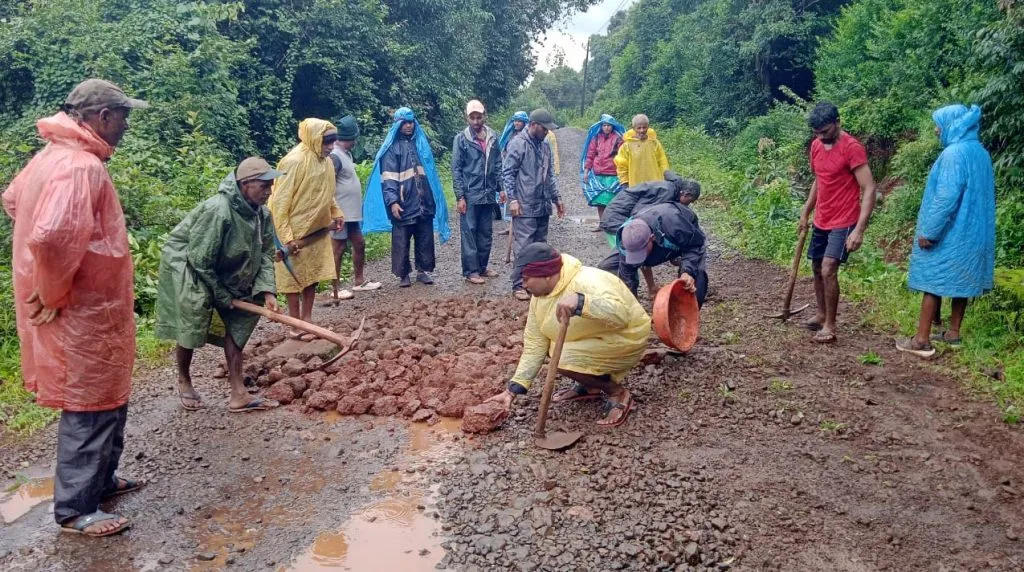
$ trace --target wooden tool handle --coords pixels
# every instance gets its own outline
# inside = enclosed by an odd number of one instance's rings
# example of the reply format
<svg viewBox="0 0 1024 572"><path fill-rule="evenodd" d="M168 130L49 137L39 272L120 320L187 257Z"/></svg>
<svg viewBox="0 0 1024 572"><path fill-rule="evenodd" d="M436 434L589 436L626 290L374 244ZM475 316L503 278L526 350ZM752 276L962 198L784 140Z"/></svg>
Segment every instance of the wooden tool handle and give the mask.
<svg viewBox="0 0 1024 572"><path fill-rule="evenodd" d="M512 250L514 237L514 225L515 217L511 217L509 223L508 242L505 257L505 263L510 265L511 261Z"/></svg>
<svg viewBox="0 0 1024 572"><path fill-rule="evenodd" d="M801 258L805 243L806 236L808 231L806 227L800 230L798 241L789 277L789 280L783 306L783 313L788 314L791 308L791 303L793 295L795 284L798 274Z"/></svg>
<svg viewBox="0 0 1024 572"><path fill-rule="evenodd" d="M553 390L559 362L569 323L569 319L560 323L560 327L551 358L548 364L548 369L545 384L543 388L541 401L534 436L537 438L544 438L546 434L545 430L547 415Z"/></svg>
<svg viewBox="0 0 1024 572"><path fill-rule="evenodd" d="M274 312L271 310L262 306L239 300L232 300L233 307L252 313L257 314L270 320L317 336L343 347L350 343L350 339L342 336L330 330L290 316Z"/></svg>

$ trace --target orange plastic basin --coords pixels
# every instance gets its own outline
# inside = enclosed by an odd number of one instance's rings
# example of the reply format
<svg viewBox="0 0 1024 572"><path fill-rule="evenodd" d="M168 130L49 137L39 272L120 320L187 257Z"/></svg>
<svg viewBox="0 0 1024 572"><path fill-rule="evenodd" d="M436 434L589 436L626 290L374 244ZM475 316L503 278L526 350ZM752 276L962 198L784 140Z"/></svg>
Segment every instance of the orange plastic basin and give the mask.
<svg viewBox="0 0 1024 572"><path fill-rule="evenodd" d="M692 348L698 337L700 315L696 295L685 290L681 280L675 280L670 284L660 289L655 297L653 309L653 323L655 331L663 343L680 351L685 352Z"/></svg>

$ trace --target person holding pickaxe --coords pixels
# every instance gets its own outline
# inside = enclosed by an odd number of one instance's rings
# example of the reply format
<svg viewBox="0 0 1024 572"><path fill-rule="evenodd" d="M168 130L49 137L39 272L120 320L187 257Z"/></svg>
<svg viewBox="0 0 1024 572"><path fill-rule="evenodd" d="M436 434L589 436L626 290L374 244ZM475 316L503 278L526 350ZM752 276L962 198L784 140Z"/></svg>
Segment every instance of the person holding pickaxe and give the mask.
<svg viewBox="0 0 1024 572"><path fill-rule="evenodd" d="M274 183L269 205L277 235L278 259L275 269L277 288L286 295L289 315L307 322L312 321L312 310L317 282L336 279L332 246L328 231L342 228L345 216L335 201L335 173L332 162L328 158L338 137L338 132L334 125L321 119L307 118L299 124L299 142L279 163L277 169L283 173ZM294 339L310 340L316 337L292 329L288 335Z"/></svg>

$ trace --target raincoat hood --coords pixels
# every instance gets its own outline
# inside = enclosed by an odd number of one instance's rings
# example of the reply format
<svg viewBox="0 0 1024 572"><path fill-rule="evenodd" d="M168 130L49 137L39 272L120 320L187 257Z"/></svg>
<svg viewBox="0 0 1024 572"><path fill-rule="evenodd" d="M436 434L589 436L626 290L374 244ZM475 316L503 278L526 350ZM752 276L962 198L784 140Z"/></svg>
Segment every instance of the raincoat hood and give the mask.
<svg viewBox="0 0 1024 572"><path fill-rule="evenodd" d="M298 134L300 143L307 151L311 152L317 157L321 157L323 140L325 133L337 129L331 122L315 118L308 118L299 123Z"/></svg>
<svg viewBox="0 0 1024 572"><path fill-rule="evenodd" d="M53 116L41 119L37 123L37 127L40 137L47 141L71 147L76 147L98 156L101 160L106 161L112 156L114 149L87 125L77 122L65 113L61 112Z"/></svg>
<svg viewBox="0 0 1024 572"><path fill-rule="evenodd" d="M981 110L976 104L969 108L960 104L955 104L940 108L933 113L932 118L941 131L940 141L943 148L956 143L969 140L978 140L980 128Z"/></svg>
<svg viewBox="0 0 1024 572"><path fill-rule="evenodd" d="M633 129L628 129L623 136L625 141L641 141ZM648 127L647 136L646 140L656 140L658 139L656 131L652 128Z"/></svg>
<svg viewBox="0 0 1024 572"><path fill-rule="evenodd" d="M411 109L406 106L395 111L391 128L375 157L373 170L367 188L363 217L363 232L391 232L392 226L384 202L381 180L381 159L390 148L398 136L402 122L411 121L415 124L414 133L410 138L414 143L421 164L423 168L435 202L435 211L433 223L434 231L438 234L442 244L449 240L451 233L448 221L447 205L429 141Z"/></svg>
<svg viewBox="0 0 1024 572"><path fill-rule="evenodd" d="M529 122L529 117L526 111L517 111L508 119L498 142L499 151L504 152L509 142L515 133L513 123L516 121L521 121L525 124Z"/></svg>
<svg viewBox="0 0 1024 572"><path fill-rule="evenodd" d="M230 172L220 183L218 189L218 193L226 196L232 209L240 215L246 218L254 218L257 214L257 209L261 209L265 207L255 207L243 196L236 180L234 172Z"/></svg>

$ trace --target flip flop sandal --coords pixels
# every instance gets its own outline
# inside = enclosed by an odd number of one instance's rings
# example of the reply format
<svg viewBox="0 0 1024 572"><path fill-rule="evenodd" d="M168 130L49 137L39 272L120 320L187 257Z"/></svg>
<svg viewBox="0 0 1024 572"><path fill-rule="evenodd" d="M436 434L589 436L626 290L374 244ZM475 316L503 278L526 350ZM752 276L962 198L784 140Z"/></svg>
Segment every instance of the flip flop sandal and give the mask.
<svg viewBox="0 0 1024 572"><path fill-rule="evenodd" d="M81 516L74 520L72 524L66 525L60 525L60 531L65 532L83 535L96 538L109 536L118 534L130 527L130 522L126 522L111 530L100 533L91 533L85 532L85 529L92 525L103 522L112 520L116 522L121 516L104 512L98 510L92 514Z"/></svg>
<svg viewBox="0 0 1024 572"><path fill-rule="evenodd" d="M183 409L187 411L198 411L206 408L204 404L203 406L201 397L197 392L193 391L191 392L179 392L179 401ZM187 405L185 401L187 399L200 402L198 406L192 405L193 406Z"/></svg>
<svg viewBox="0 0 1024 572"><path fill-rule="evenodd" d="M833 344L837 342L837 338L835 334L826 334L820 331L813 337L813 342L820 344Z"/></svg>
<svg viewBox="0 0 1024 572"><path fill-rule="evenodd" d="M144 487L146 483L142 481L132 480L133 479L118 478L119 484L123 481L125 483L125 487L116 489L103 495L104 500L108 499L132 492L136 491Z"/></svg>
<svg viewBox="0 0 1024 572"><path fill-rule="evenodd" d="M899 351L913 355L923 359L927 359L933 357L936 353L936 349L929 345L925 347L915 347L914 340L911 338L906 338L897 340L896 347Z"/></svg>
<svg viewBox="0 0 1024 572"><path fill-rule="evenodd" d="M608 428L617 427L621 425L627 420L628 416L632 409L633 405L632 394L627 399L625 403L611 401L610 399L606 399L604 407L605 411L605 415L604 419L608 418L613 410L617 409L621 409L622 413L617 421L610 423L597 422L598 427Z"/></svg>
<svg viewBox="0 0 1024 572"><path fill-rule="evenodd" d="M228 408L229 412L234 413L242 413L254 411L262 411L276 408L280 406L279 402L258 397L240 408Z"/></svg>
<svg viewBox="0 0 1024 572"><path fill-rule="evenodd" d="M379 289L381 287L381 283L377 282L365 281L363 283L357 286L353 286L352 289L354 291L371 291Z"/></svg>
<svg viewBox="0 0 1024 572"><path fill-rule="evenodd" d="M599 399L603 396L603 392L592 393L582 384L576 383L573 387L559 391L552 398L552 403L566 403L576 401Z"/></svg>
<svg viewBox="0 0 1024 572"><path fill-rule="evenodd" d="M961 339L959 336L955 338L951 339L946 338L945 336L947 332L943 331L941 332L937 332L932 334L930 338L932 342L939 342L947 344L951 346L959 346L961 343Z"/></svg>
<svg viewBox="0 0 1024 572"><path fill-rule="evenodd" d="M516 290L513 294L516 299L520 301L530 301L530 294L525 290Z"/></svg>
<svg viewBox="0 0 1024 572"><path fill-rule="evenodd" d="M336 302L337 302L354 298L354 294L348 290L340 290L337 297L331 297Z"/></svg>

